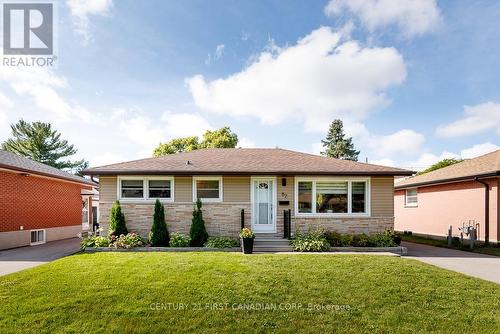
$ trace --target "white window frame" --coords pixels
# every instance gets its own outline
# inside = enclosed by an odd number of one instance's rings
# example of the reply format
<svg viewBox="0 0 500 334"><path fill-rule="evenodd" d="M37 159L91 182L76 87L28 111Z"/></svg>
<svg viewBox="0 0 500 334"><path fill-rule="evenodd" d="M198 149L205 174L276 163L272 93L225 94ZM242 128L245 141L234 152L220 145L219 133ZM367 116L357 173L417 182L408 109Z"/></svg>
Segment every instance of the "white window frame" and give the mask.
<svg viewBox="0 0 500 334"><path fill-rule="evenodd" d="M117 181L117 198L122 202L131 202L148 203L156 201L157 198L153 198L149 198L149 180L169 180L171 187L171 194L170 198L158 198L162 202L174 202L175 187L174 176L118 176ZM143 198L129 198L121 196L122 192L122 180L142 180L143 184Z"/></svg>
<svg viewBox="0 0 500 334"><path fill-rule="evenodd" d="M30 230L30 245L32 246L41 244L45 244L46 242L46 230L44 229L33 229L35 230ZM37 232L37 235L39 231L43 231L43 241L31 242L31 236L32 232Z"/></svg>
<svg viewBox="0 0 500 334"><path fill-rule="evenodd" d="M417 207L418 205L418 188L408 188L410 189L405 189L405 207ZM409 203L408 201L408 197L413 197L417 200L416 201L415 203ZM417 195L410 196L408 195L408 191L412 191L410 190L415 190L416 194Z"/></svg>
<svg viewBox="0 0 500 334"><path fill-rule="evenodd" d="M295 189L294 204L295 216L300 217L313 217L317 218L324 217L371 217L371 178L363 177L350 177L346 178L334 177L295 177ZM348 182L348 213L316 213L316 182ZM312 213L300 213L298 209L298 196L299 198L298 186L299 182L312 182ZM352 213L352 182L365 182L366 186L365 193L365 212L361 213Z"/></svg>
<svg viewBox="0 0 500 334"><path fill-rule="evenodd" d="M197 188L196 184L198 180L209 180L213 181L215 180L219 181L219 197L217 198L201 198L202 203L214 203L223 202L223 177L221 176L193 176L192 181L192 192L193 202L197 202Z"/></svg>

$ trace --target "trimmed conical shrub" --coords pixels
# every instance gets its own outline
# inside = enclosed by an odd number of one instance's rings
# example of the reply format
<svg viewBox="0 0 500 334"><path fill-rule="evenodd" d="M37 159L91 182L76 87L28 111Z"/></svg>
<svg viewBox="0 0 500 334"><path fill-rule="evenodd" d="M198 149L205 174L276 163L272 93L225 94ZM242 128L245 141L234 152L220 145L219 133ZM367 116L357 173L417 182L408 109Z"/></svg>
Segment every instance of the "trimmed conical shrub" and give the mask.
<svg viewBox="0 0 500 334"><path fill-rule="evenodd" d="M200 199L197 199L196 206L193 212L193 216L191 228L190 227L191 246L196 247L202 247L208 239L208 234L206 230L202 212L201 207L202 207L202 203Z"/></svg>
<svg viewBox="0 0 500 334"><path fill-rule="evenodd" d="M149 239L152 246L160 247L169 246L169 234L165 220L164 205L157 199L155 203L153 220L153 224L149 235Z"/></svg>
<svg viewBox="0 0 500 334"><path fill-rule="evenodd" d="M126 225L125 218L123 212L122 213L120 202L117 200L114 204L111 210L109 221L109 230L108 234L111 236L112 235L119 236L122 234L126 235L128 232Z"/></svg>

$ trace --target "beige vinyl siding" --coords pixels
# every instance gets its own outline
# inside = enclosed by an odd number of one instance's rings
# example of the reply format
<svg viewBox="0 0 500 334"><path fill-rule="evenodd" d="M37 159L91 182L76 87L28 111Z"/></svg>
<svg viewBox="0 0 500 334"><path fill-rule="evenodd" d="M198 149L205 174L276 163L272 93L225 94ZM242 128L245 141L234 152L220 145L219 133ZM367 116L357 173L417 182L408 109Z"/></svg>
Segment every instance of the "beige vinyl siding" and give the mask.
<svg viewBox="0 0 500 334"><path fill-rule="evenodd" d="M193 200L192 189L193 186L192 181L192 177L190 176L175 176L174 181L174 190L175 192L174 197L174 201L177 202L192 202Z"/></svg>
<svg viewBox="0 0 500 334"><path fill-rule="evenodd" d="M250 176L223 176L223 202L250 202Z"/></svg>
<svg viewBox="0 0 500 334"><path fill-rule="evenodd" d="M101 176L99 179L99 199L100 203L114 203L117 199L117 176Z"/></svg>
<svg viewBox="0 0 500 334"><path fill-rule="evenodd" d="M277 194L278 216L283 215L283 210L287 209L291 209L293 215L294 209L294 183L295 181L293 176L277 176ZM289 205L279 205L279 201L289 201ZM286 186L282 186L282 180L284 177L286 180Z"/></svg>
<svg viewBox="0 0 500 334"><path fill-rule="evenodd" d="M394 177L371 177L371 215L374 217L394 217Z"/></svg>

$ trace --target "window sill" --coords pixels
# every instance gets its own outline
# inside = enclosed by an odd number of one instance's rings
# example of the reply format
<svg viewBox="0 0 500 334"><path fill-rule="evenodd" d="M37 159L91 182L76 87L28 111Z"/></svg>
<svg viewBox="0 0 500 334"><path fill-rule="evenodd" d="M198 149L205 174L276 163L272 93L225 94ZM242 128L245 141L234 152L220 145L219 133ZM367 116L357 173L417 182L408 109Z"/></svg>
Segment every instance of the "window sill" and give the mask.
<svg viewBox="0 0 500 334"><path fill-rule="evenodd" d="M154 203L156 202L156 198L154 199L150 199L132 198L119 198L118 200L121 202L126 203L147 204ZM172 198L168 199L159 199L161 203L169 203L174 202L174 199Z"/></svg>
<svg viewBox="0 0 500 334"><path fill-rule="evenodd" d="M200 199L202 203L209 203L207 204L212 203L221 203L224 201L221 199ZM197 199L195 199L194 198L193 203L196 203Z"/></svg>
<svg viewBox="0 0 500 334"><path fill-rule="evenodd" d="M338 213L332 213L318 214L316 213L312 214L298 213L294 215L296 216L294 217L301 218L367 218L371 217L370 214L364 213L354 214L350 214L344 213L346 214Z"/></svg>
<svg viewBox="0 0 500 334"><path fill-rule="evenodd" d="M411 205L407 204L403 207L406 208L418 208L418 204L414 205Z"/></svg>

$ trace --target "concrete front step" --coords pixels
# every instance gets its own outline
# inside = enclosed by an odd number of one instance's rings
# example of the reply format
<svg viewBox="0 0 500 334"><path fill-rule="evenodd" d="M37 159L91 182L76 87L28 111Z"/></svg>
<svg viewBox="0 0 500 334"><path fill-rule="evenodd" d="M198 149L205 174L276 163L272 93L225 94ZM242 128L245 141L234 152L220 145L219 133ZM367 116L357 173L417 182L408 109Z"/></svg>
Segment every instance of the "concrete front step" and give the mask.
<svg viewBox="0 0 500 334"><path fill-rule="evenodd" d="M294 250L289 244L289 240L282 237L282 235L272 234L256 234L254 242L254 252L259 253L263 253L286 252L290 252Z"/></svg>

